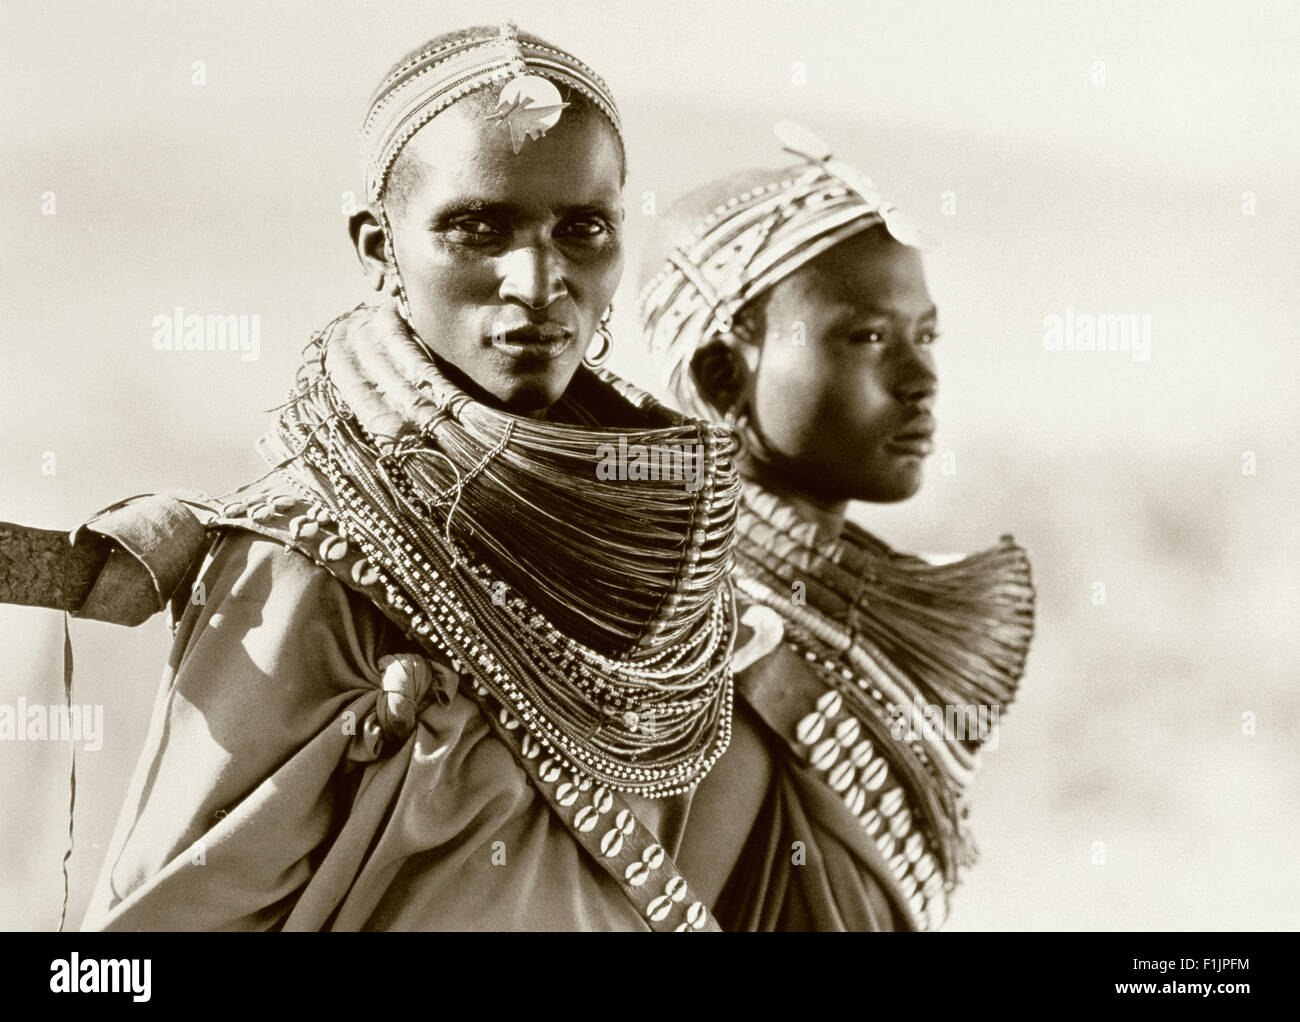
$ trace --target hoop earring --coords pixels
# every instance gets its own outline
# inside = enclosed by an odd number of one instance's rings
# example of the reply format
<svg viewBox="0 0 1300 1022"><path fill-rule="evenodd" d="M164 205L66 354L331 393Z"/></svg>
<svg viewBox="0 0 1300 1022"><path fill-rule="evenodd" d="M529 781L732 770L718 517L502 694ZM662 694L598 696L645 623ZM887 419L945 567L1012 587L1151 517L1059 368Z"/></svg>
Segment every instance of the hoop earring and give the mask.
<svg viewBox="0 0 1300 1022"><path fill-rule="evenodd" d="M594 357L589 349L583 359L583 364L590 369L599 368L607 359L613 348L613 339L609 324L612 313L612 303L605 311L596 329L596 339L601 342L601 349Z"/></svg>
<svg viewBox="0 0 1300 1022"><path fill-rule="evenodd" d="M724 423L731 432L736 445L736 449L733 456L739 458L746 456L751 446L747 438L748 410L734 407L727 410L723 415Z"/></svg>
<svg viewBox="0 0 1300 1022"><path fill-rule="evenodd" d="M410 309L402 280L399 273L395 269L391 283L387 289L387 293L397 299L398 311L400 317L405 321L408 326L413 328Z"/></svg>
<svg viewBox="0 0 1300 1022"><path fill-rule="evenodd" d="M751 471L753 467L762 466L792 478L799 478L799 463L785 455L772 445L757 422L753 413L752 405L747 401L743 408L727 413L726 422L732 428L737 446L735 457L746 461Z"/></svg>

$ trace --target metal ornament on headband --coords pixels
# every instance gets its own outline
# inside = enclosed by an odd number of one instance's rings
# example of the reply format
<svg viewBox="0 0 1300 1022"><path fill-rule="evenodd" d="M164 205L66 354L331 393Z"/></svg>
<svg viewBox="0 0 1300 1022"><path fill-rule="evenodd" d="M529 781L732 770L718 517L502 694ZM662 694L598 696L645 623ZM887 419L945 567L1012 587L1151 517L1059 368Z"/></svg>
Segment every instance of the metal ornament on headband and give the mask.
<svg viewBox="0 0 1300 1022"><path fill-rule="evenodd" d="M543 137L558 121L563 111L570 104L562 101L559 91L551 81L538 75L529 74L519 44L516 27L513 22L506 22L501 29L502 38L514 48L515 55L510 67L514 75L501 91L496 110L487 116L487 120L502 120L509 130L513 150L517 155L526 141Z"/></svg>
<svg viewBox="0 0 1300 1022"><path fill-rule="evenodd" d="M873 207L891 236L904 245L916 248L924 248L924 242L916 228L896 204L883 199L873 181L865 174L848 164L835 160L829 147L814 133L793 121L782 121L774 125L774 132L783 145L784 150L820 166L829 174L837 178L856 193L867 205Z"/></svg>

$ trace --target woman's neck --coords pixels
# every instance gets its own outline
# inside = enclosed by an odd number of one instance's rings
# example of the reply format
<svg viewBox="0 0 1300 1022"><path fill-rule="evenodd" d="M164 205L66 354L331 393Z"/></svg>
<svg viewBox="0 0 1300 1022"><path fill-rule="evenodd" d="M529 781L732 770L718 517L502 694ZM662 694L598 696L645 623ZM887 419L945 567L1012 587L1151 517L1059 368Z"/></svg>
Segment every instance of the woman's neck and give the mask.
<svg viewBox="0 0 1300 1022"><path fill-rule="evenodd" d="M788 503L802 520L815 524L818 543L827 543L838 539L843 529L848 502L837 500L825 500L809 493L791 482L770 466L754 459L742 456L738 461L738 466L745 482L759 487Z"/></svg>

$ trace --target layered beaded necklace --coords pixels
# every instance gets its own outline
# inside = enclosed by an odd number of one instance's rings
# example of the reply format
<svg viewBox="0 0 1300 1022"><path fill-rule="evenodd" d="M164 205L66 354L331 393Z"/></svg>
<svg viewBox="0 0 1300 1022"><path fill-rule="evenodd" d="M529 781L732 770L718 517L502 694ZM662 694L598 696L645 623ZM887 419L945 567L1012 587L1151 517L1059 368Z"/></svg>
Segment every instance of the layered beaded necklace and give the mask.
<svg viewBox="0 0 1300 1022"><path fill-rule="evenodd" d="M357 543L388 586L390 601L409 617L413 631L435 640L566 766L618 790L653 798L677 794L697 784L730 743L735 612L727 580L739 485L726 429L677 415L611 375L580 369L564 399L571 417L623 426L571 425L519 417L485 406L454 385L423 351L391 304L353 309L314 337L295 389L267 443L268 456L285 464L296 484L330 510L346 540ZM682 475L602 479L596 467L620 447L694 458Z"/></svg>
<svg viewBox="0 0 1300 1022"><path fill-rule="evenodd" d="M998 719L1014 699L1033 632L1034 595L1026 552L1006 536L991 550L939 564L899 553L851 522L833 543L817 542L815 525L800 518L790 503L748 482L742 493L736 552L736 582L746 595L782 615L786 640L840 697L890 763L915 805L915 815L937 853L950 886L960 867L974 862L974 844L965 827L962 796L974 773L979 745L990 736L977 734L975 725L957 735L923 720L929 707L996 711Z"/></svg>

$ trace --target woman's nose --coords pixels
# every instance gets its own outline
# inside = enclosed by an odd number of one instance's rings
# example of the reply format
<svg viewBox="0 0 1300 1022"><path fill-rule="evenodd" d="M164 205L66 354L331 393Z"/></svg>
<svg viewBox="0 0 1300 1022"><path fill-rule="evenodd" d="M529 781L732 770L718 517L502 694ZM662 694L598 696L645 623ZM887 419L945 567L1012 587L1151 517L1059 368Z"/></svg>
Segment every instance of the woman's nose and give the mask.
<svg viewBox="0 0 1300 1022"><path fill-rule="evenodd" d="M894 398L901 403L919 405L928 411L933 404L937 393L937 376L929 356L908 344L896 367L892 391Z"/></svg>
<svg viewBox="0 0 1300 1022"><path fill-rule="evenodd" d="M501 299L517 301L534 310L544 309L568 292L562 275L560 258L548 245L540 244L516 248L499 259L501 278L499 292Z"/></svg>

